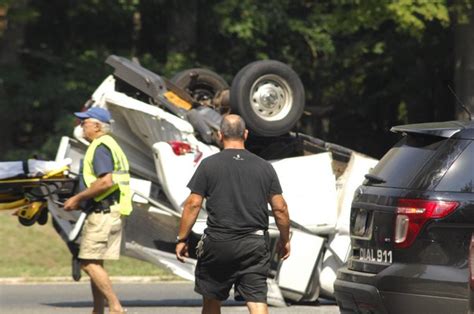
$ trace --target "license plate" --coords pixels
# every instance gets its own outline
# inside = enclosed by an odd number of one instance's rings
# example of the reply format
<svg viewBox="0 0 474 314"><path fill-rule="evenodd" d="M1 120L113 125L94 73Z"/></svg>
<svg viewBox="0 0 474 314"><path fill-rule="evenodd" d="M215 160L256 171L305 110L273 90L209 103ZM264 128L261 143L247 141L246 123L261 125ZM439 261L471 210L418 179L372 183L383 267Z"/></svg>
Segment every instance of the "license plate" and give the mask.
<svg viewBox="0 0 474 314"><path fill-rule="evenodd" d="M374 249L370 248L360 248L359 251L359 260L374 262L381 263L390 264L392 263L393 255L391 250Z"/></svg>

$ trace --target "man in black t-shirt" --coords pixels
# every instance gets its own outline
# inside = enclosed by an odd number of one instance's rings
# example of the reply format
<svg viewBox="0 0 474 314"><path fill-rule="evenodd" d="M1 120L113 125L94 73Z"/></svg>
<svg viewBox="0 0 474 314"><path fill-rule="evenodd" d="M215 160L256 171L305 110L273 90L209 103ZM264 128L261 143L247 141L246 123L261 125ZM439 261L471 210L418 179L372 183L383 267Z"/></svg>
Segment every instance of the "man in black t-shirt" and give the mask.
<svg viewBox="0 0 474 314"><path fill-rule="evenodd" d="M289 217L287 207L276 172L270 163L246 150L244 144L248 134L243 120L237 115L228 115L223 118L219 135L224 147L222 151L203 160L188 184L191 193L185 202L177 241L176 252L178 260L184 262L184 257L188 255L187 239L196 220L204 199L206 199L206 209L208 214L207 227L197 248L198 261L195 273L195 291L203 295L203 313L220 313L221 301L227 299L230 290L234 285L235 297L245 301L250 313L269 313L266 302L267 288L266 281L270 263L270 255L267 230L268 226L268 203L271 206L280 235L279 252L281 258L286 259L290 253L289 230Z"/></svg>

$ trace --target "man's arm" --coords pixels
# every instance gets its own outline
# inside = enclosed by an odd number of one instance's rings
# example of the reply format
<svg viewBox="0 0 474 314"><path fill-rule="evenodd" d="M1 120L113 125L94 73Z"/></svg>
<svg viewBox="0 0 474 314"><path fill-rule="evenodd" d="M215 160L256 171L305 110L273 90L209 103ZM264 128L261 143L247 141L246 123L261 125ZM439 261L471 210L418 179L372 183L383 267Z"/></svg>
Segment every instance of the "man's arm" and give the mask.
<svg viewBox="0 0 474 314"><path fill-rule="evenodd" d="M196 220L202 206L203 198L201 195L195 193L191 193L186 200L184 204L180 225L179 229L178 238L182 240L186 240L187 239ZM188 248L187 241L177 243L176 248L176 256L179 261L184 262L184 257L188 256Z"/></svg>
<svg viewBox="0 0 474 314"><path fill-rule="evenodd" d="M281 259L284 260L288 258L290 254L290 223L288 209L287 204L285 200L281 194L275 194L270 196L269 204L270 203L275 221L280 233L280 239L278 244L279 254Z"/></svg>
<svg viewBox="0 0 474 314"><path fill-rule="evenodd" d="M113 184L112 173L107 173L92 183L90 187L75 195L67 200L64 205L64 209L67 211L79 209L79 205L81 201L89 200L101 194L109 189Z"/></svg>

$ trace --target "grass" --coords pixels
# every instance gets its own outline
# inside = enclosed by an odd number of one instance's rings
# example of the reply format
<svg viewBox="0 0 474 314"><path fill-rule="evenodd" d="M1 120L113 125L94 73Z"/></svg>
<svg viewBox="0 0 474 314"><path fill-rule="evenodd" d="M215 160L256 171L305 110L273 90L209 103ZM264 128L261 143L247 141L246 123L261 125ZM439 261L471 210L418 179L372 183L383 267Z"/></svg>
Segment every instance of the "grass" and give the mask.
<svg viewBox="0 0 474 314"><path fill-rule="evenodd" d="M35 224L29 227L25 227L19 223L17 217L12 215L8 212L0 212L0 277L32 277L71 276L71 256L66 245L54 229L51 223L51 216L46 225L42 226ZM110 276L158 276L164 279L178 279L170 271L149 263L123 256L117 261L106 261L106 268Z"/></svg>

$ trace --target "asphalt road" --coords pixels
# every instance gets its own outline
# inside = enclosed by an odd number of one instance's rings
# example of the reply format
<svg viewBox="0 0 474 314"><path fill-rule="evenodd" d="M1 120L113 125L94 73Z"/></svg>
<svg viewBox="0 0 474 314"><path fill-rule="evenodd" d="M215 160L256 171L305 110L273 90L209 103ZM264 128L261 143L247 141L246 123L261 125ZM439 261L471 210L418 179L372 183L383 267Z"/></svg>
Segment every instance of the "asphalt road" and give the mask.
<svg viewBox="0 0 474 314"><path fill-rule="evenodd" d="M79 283L4 284L0 284L0 312L18 314L29 313L42 314L59 313L63 314L74 313L91 313L92 303L88 283L81 282ZM187 282L161 282L159 283L124 283L114 284L114 288L129 314L136 313L157 313L178 314L201 313L201 297L193 291L193 283ZM337 306L331 302L324 302L307 305L293 305L285 308L270 307L270 313L339 313ZM222 313L246 313L247 309L244 304L233 301L226 301L223 306Z"/></svg>

